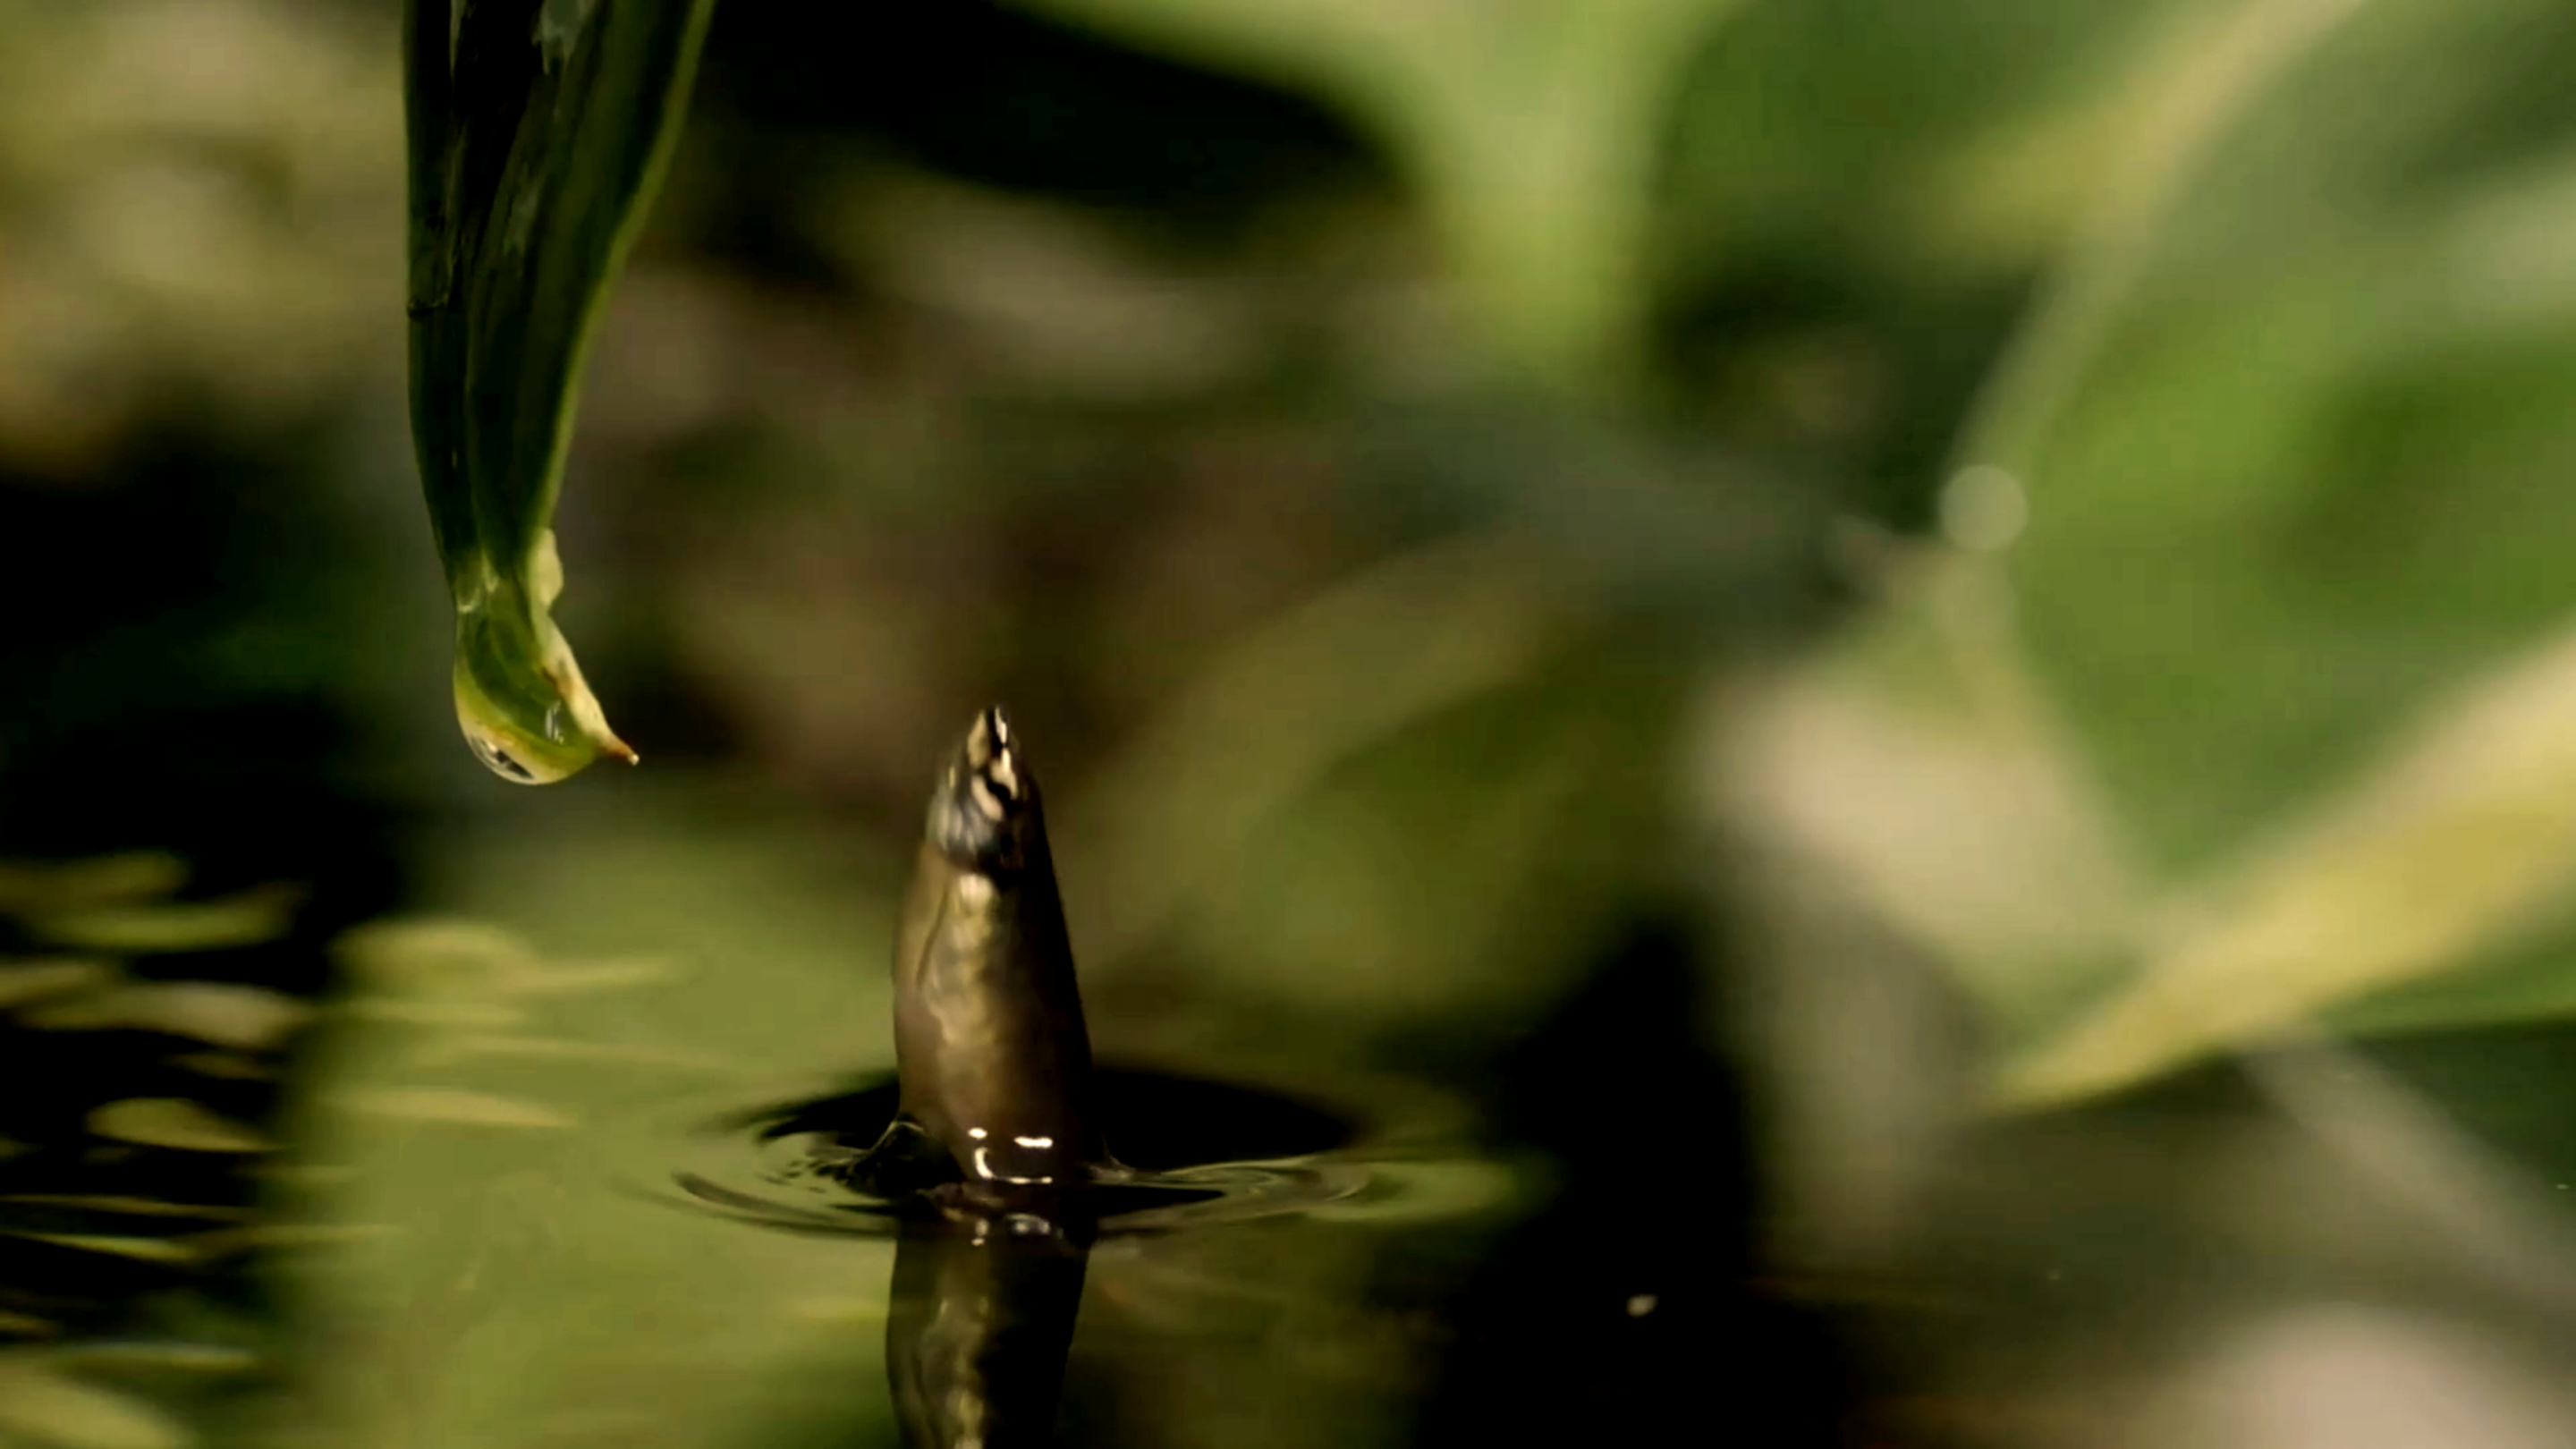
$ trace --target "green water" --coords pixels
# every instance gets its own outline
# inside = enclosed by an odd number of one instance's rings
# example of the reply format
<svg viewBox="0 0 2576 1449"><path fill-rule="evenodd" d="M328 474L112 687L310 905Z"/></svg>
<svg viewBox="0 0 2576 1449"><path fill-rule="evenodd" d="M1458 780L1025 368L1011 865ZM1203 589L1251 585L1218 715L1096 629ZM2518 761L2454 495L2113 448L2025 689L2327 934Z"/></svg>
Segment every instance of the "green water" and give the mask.
<svg viewBox="0 0 2576 1449"><path fill-rule="evenodd" d="M557 827L425 842L419 908L321 940L331 983L312 997L191 980L299 946L287 893L205 905L160 900L148 863L31 879L19 917L28 953L0 972L14 1067L44 1063L63 1110L14 1128L33 1140L0 1169L0 1224L45 1258L1 1257L0 1442L73 1445L892 1444L901 1437L887 1375L891 1319L918 1308L894 1351L993 1295L941 1288L936 1256L861 1218L829 1233L692 1198L683 1183L708 1180L791 1211L819 1200L777 1180L790 1145L760 1139L745 1117L889 1074L883 874L810 823L669 793L610 802ZM1206 1054L1149 1020L1102 1022L1104 1063L1146 1063L1163 1076L1121 1076L1111 1129L1147 1167L1217 1167L1169 1207L1106 1225L1077 1275L1060 1426L1067 1442L1293 1444L1403 1443L1441 1363L1443 1294L1455 1270L1539 1203L1546 1172L1528 1153L1488 1149L1473 1105L1435 1086L1300 1052ZM43 938L120 931L134 950L38 958ZM931 1264L908 1299L893 1289L899 1251ZM41 1086L12 1076L14 1106Z"/></svg>

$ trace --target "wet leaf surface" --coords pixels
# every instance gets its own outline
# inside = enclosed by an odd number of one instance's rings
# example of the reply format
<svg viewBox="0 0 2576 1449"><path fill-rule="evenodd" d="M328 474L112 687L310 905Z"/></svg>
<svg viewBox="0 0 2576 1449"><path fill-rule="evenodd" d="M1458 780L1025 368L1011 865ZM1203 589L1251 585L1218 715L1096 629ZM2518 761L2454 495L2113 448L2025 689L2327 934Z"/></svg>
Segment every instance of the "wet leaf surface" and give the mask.
<svg viewBox="0 0 2576 1449"><path fill-rule="evenodd" d="M607 7L554 0L411 0L405 7L411 210L412 428L435 535L457 610L455 702L470 747L496 773L523 784L560 781L604 753L632 762L635 753L614 735L550 613L565 579L552 527L583 364L605 292L631 244L680 128L712 0L634 0Z"/></svg>

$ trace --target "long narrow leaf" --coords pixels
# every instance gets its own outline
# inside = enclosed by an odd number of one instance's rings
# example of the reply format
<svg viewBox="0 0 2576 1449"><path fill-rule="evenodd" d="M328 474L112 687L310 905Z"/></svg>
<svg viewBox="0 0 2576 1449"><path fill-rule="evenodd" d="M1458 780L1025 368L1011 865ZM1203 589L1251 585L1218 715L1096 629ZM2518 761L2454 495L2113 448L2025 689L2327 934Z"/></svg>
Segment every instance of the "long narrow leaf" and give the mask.
<svg viewBox="0 0 2576 1449"><path fill-rule="evenodd" d="M676 137L713 0L408 0L405 35L410 182L411 409L415 443L436 540L458 612L454 686L461 727L478 757L503 777L531 784L561 780L605 753L631 761L634 753L613 734L549 612L563 579L551 529L583 361L606 290L630 245Z"/></svg>

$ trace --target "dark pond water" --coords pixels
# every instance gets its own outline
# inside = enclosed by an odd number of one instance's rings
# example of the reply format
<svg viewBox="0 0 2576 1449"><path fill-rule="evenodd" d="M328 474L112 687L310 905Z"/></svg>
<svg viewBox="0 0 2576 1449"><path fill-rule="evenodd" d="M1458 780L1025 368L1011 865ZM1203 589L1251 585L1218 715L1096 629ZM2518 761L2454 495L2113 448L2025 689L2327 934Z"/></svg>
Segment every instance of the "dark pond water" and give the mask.
<svg viewBox="0 0 2576 1449"><path fill-rule="evenodd" d="M929 1225L855 1192L826 1170L893 1112L885 963L896 872L824 823L691 784L560 795L544 813L458 826L324 830L306 857L54 852L0 876L0 1443L75 1445L843 1445L945 1443L1328 1445L1483 1442L1513 1420L1561 1437L1633 1429L1697 1398L1706 1362L1757 1393L1767 1443L1842 1443L1834 1345L1748 1286L1741 1155L1723 1075L1688 1039L1690 961L1671 943L1632 950L1550 1025L1479 1069L1435 1052L1396 1070L1290 1034L1207 1036L1205 1002L1177 1027L1111 989L1097 1011L1104 1135L1128 1173L1074 1232L1038 1221Z"/></svg>
<svg viewBox="0 0 2576 1449"><path fill-rule="evenodd" d="M302 881L147 853L9 866L0 885L0 1445L505 1445L1313 1445L1640 1441L1695 1413L1730 1445L2309 1444L2281 1423L2340 1422L2391 1396L2389 1444L2429 1443L2404 1415L2440 1411L2501 1446L2554 1442L2546 1372L2576 1287L2549 1213L2516 1210L2512 1180L2576 1181L2557 1095L2571 1059L2564 1030L2485 1031L2391 1043L2327 1068L2210 1068L2086 1110L1976 1128L1943 1143L1904 1253L1788 1281L1759 1252L1742 1100L1719 1062L1688 1041L1692 973L1678 941L1645 935L1480 1074L1433 1050L1390 1069L1298 1035L1257 1050L1112 989L1099 1012L1103 1133L1131 1172L1084 1222L928 1222L854 1190L832 1170L894 1110L884 969L893 871L818 822L689 787L565 795L545 817L415 833L416 849ZM2450 1105L2439 1128L2373 1118L2391 1086Z"/></svg>

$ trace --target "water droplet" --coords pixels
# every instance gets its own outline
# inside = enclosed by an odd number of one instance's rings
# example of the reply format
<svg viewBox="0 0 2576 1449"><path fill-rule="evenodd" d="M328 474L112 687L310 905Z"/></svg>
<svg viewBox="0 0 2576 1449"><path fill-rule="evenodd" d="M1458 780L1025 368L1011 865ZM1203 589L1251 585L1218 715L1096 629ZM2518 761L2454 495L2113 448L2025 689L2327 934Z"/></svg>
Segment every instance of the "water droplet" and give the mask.
<svg viewBox="0 0 2576 1449"><path fill-rule="evenodd" d="M514 783L529 784L548 783L540 779L533 768L516 757L506 745L485 733L479 732L468 721L462 728L470 749L477 759L498 776Z"/></svg>

